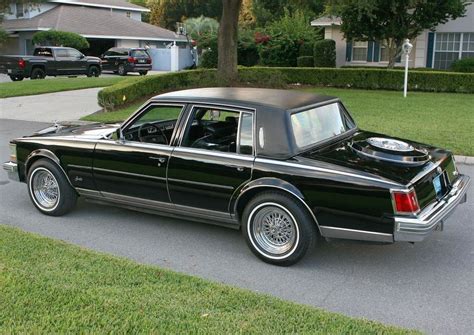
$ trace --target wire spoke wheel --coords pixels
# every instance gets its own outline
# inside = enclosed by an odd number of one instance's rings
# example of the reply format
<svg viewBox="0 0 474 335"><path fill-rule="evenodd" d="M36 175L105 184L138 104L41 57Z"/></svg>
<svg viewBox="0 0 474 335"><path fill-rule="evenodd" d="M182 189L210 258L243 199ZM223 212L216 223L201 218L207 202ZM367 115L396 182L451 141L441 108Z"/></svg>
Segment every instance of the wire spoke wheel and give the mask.
<svg viewBox="0 0 474 335"><path fill-rule="evenodd" d="M32 180L31 182L33 194L34 197L39 206L46 210L54 209L57 205L59 201L60 192L58 183L56 179L52 173L46 169L37 169L32 176Z"/></svg>
<svg viewBox="0 0 474 335"><path fill-rule="evenodd" d="M279 206L271 205L267 205L260 208L253 213L253 234L256 244L265 252L274 255L282 255L290 251L294 246L296 242L298 233L294 219L289 212Z"/></svg>

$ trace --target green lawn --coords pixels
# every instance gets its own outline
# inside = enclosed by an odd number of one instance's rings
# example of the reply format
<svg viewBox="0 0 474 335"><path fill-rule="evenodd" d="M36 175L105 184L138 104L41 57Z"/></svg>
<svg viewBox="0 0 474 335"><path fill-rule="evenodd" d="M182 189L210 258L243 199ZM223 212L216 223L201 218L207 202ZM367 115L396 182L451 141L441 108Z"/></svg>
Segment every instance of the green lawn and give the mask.
<svg viewBox="0 0 474 335"><path fill-rule="evenodd" d="M114 77L102 77L94 78L96 77L88 78L83 76L81 77L72 78L64 77L41 80L32 80L26 79L20 82L10 82L0 83L0 98L41 94L64 91L90 88L110 86L120 81L127 79L131 79L133 77L122 77L118 76Z"/></svg>
<svg viewBox="0 0 474 335"><path fill-rule="evenodd" d="M311 88L304 90L316 93L320 93L340 97L351 112L361 129L373 131L418 141L449 149L457 154L474 156L474 94L433 93L417 92L409 92L409 96L404 100L401 92L389 91L376 91L329 88ZM123 120L140 106L142 101L117 111L91 115L84 118L86 120L103 122Z"/></svg>
<svg viewBox="0 0 474 335"><path fill-rule="evenodd" d="M85 250L81 248L0 225L0 333L173 333L187 334L192 333L211 334L234 333L278 334L289 333L336 334L401 334L416 333L370 321L350 318L342 315L284 301L271 297L150 266L141 265L130 261Z"/></svg>

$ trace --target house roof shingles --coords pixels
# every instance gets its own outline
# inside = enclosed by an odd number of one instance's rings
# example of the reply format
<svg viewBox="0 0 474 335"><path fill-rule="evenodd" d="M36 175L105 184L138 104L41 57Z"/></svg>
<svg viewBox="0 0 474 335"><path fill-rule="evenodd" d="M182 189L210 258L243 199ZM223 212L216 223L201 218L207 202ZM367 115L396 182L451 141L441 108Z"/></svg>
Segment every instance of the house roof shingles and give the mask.
<svg viewBox="0 0 474 335"><path fill-rule="evenodd" d="M172 31L126 17L125 15L108 10L99 8L76 6L64 5L60 5L31 19L5 20L2 25L4 29L10 32L30 30L32 31L41 30L47 30L51 29L77 33L87 37L126 39L161 40L187 40L184 36L179 35Z"/></svg>
<svg viewBox="0 0 474 335"><path fill-rule="evenodd" d="M87 6L98 7L118 8L127 9L139 11L149 11L149 9L132 3L124 0L49 0L49 2L68 4L81 5Z"/></svg>
<svg viewBox="0 0 474 335"><path fill-rule="evenodd" d="M325 27L333 25L341 25L342 21L341 18L332 16L324 16L314 20L311 22L311 26Z"/></svg>

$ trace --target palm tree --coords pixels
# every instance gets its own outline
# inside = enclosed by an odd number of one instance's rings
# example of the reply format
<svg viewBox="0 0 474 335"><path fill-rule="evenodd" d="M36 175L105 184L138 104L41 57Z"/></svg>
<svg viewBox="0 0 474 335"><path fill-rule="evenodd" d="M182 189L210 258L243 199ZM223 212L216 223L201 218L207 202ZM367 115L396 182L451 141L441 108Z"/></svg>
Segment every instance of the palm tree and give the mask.
<svg viewBox="0 0 474 335"><path fill-rule="evenodd" d="M219 27L219 24L217 20L201 15L200 17L193 18L189 18L184 21L184 26L185 24L187 34L191 36L194 40L205 33L216 33Z"/></svg>

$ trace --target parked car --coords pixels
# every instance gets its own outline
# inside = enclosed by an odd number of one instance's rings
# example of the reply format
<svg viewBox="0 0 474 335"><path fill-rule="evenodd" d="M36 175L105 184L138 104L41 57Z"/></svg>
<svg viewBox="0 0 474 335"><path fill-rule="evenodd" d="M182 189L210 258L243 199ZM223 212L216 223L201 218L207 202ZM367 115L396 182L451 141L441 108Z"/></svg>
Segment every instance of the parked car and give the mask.
<svg viewBox="0 0 474 335"><path fill-rule="evenodd" d="M419 242L443 227L443 222L457 205L466 201L469 177L459 173L452 155L449 151L427 145L360 130L341 101L337 98L292 91L244 88L208 88L179 91L155 96L122 124L96 124L84 126L54 126L11 141L11 159L4 166L11 178L26 183L30 197L39 211L47 215L60 216L72 210L78 197L131 209L213 223L241 230L251 250L264 261L280 265L294 264L303 257L317 236L392 243L398 241Z"/></svg>
<svg viewBox="0 0 474 335"><path fill-rule="evenodd" d="M33 56L20 55L22 56L9 56L11 55L0 56L0 73L9 75L12 81L20 81L25 78L38 79L43 79L47 76L74 75L86 75L89 77L98 77L101 73L101 62L99 58L95 57L86 56L77 50L72 48L62 47L38 47L34 49Z"/></svg>
<svg viewBox="0 0 474 335"><path fill-rule="evenodd" d="M146 49L142 48L111 48L101 56L103 70L108 71L112 71L124 77L129 72L137 72L141 75L146 75L152 68L152 60Z"/></svg>

